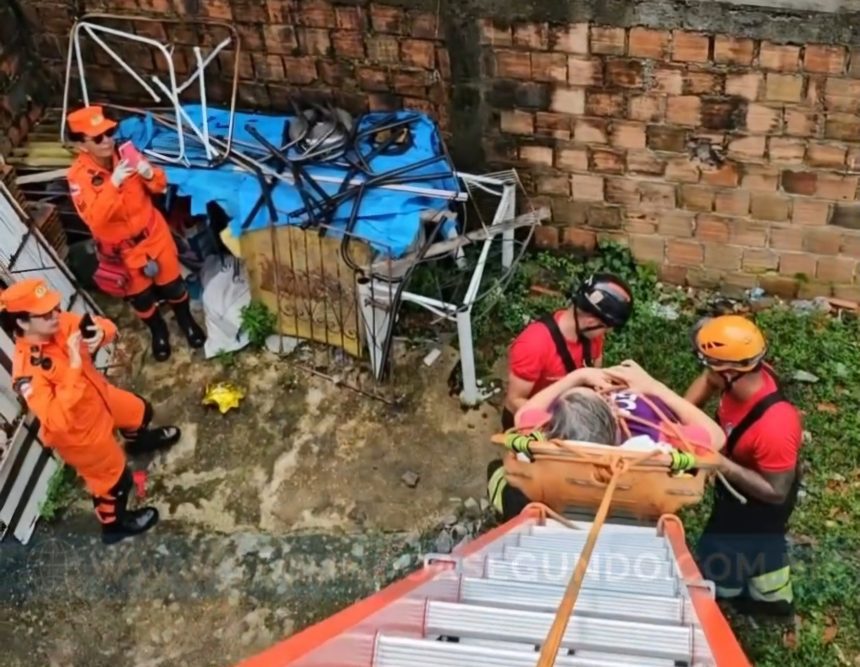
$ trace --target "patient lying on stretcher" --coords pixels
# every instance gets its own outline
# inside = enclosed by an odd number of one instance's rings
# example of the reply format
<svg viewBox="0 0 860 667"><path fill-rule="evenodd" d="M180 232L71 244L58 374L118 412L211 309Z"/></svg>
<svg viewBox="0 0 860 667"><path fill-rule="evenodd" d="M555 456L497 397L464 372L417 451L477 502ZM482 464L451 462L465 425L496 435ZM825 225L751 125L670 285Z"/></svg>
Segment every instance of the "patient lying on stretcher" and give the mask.
<svg viewBox="0 0 860 667"><path fill-rule="evenodd" d="M521 432L539 430L549 438L575 440L620 447L626 450L647 451L655 449L669 451L683 439L692 444L711 449L721 449L725 441L724 433L718 424L705 413L652 377L634 361L626 361L619 365L605 369L585 368L576 370L533 396L515 415L516 429Z"/></svg>

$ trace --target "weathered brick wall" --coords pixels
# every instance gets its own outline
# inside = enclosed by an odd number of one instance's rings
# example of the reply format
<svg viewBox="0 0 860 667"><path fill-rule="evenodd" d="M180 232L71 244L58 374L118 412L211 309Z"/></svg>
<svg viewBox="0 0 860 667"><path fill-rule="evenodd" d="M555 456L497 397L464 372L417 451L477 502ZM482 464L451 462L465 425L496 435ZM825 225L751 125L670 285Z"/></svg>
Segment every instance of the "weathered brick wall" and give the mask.
<svg viewBox="0 0 860 667"><path fill-rule="evenodd" d="M30 39L26 20L19 6L9 0L0 0L0 155L5 156L24 140L31 126L40 116L46 99L50 94L50 90Z"/></svg>
<svg viewBox="0 0 860 667"><path fill-rule="evenodd" d="M590 245L601 235L625 240L639 258L656 262L666 280L737 289L759 284L778 293L860 298L860 205L857 192L860 173L860 37L855 30L860 14L745 7L732 3L659 0L387 0L383 3L355 0L27 0L41 57L62 72L69 29L76 13L98 11L176 19L207 18L231 22L241 35L239 102L246 107L287 109L292 94L329 96L352 111L407 106L433 113L449 137L449 148L461 168L517 166L534 198L552 205L553 219L536 237L543 246ZM179 74L190 71L192 44L210 46L223 38L219 28L167 22L125 24L115 25L178 44ZM98 50L85 51L96 92L114 100L141 99L140 89ZM233 54L225 54L208 79L210 101L226 101ZM121 53L140 70L157 73L165 68L146 49L124 48Z"/></svg>

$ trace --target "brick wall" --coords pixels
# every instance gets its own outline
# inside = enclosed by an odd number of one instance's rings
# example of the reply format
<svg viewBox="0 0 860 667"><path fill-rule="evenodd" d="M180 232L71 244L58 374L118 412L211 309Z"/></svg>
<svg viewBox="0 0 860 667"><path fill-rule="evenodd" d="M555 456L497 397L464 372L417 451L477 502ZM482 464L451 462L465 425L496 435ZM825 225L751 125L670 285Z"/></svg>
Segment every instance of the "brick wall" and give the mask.
<svg viewBox="0 0 860 667"><path fill-rule="evenodd" d="M538 231L540 246L591 245L599 235L627 241L637 257L657 263L665 280L734 289L760 285L778 293L860 298L860 205L857 194L860 163L860 37L851 27L860 21L860 14L659 0L631 3L624 0L385 0L385 4L356 0L111 0L27 0L41 58L62 72L68 31L76 11L103 11L179 19L206 18L232 22L241 36L239 101L245 107L288 109L290 95L331 97L351 111L405 106L433 113L448 136L452 156L462 169L517 166L531 195L552 206L553 222ZM224 29L166 22L135 24L119 21L116 26L177 43L180 75L189 70L192 44L217 44ZM94 86L111 100L141 99L140 89L99 51L86 51ZM210 100L226 101L234 54L225 54L208 79ZM139 69L154 73L164 68L146 49L124 48L121 53Z"/></svg>
<svg viewBox="0 0 860 667"><path fill-rule="evenodd" d="M12 148L18 146L25 138L31 126L40 116L46 99L50 96L51 91L30 39L25 17L19 6L9 0L0 0L0 155L8 155Z"/></svg>

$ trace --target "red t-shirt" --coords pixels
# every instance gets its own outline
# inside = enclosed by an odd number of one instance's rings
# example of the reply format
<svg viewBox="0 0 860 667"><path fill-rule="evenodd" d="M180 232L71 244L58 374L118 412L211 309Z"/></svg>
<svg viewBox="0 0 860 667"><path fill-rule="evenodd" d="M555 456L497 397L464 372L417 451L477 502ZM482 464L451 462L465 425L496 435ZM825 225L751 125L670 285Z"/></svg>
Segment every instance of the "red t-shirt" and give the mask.
<svg viewBox="0 0 860 667"><path fill-rule="evenodd" d="M759 420L746 431L735 445L730 458L740 465L761 472L779 473L795 469L802 440L802 424L800 414L794 406L786 402L780 402L770 407ZM720 422L725 432L729 435L733 427L739 423L759 400L776 390L777 386L773 378L767 373L762 373L764 383L760 390L749 400L742 402L725 393L721 398L718 410Z"/></svg>
<svg viewBox="0 0 860 667"><path fill-rule="evenodd" d="M509 371L523 380L535 383L530 395L532 395L565 376L567 372L548 328L542 322L532 322L518 335L509 348L508 363ZM567 348L578 369L583 366L583 347L579 341L566 339ZM602 335L591 340L591 360L596 360L602 356L604 343ZM561 309L552 314L557 323L565 311Z"/></svg>

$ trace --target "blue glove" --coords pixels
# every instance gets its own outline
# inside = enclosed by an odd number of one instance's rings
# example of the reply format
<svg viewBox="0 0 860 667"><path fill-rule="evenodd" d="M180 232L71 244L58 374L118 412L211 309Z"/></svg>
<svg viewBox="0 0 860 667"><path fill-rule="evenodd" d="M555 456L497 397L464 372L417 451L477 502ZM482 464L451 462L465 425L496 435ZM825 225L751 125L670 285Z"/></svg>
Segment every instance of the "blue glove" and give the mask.
<svg viewBox="0 0 860 667"><path fill-rule="evenodd" d="M159 266L157 262L153 259L149 259L143 269L143 273L146 277L150 278L154 278L158 274L159 270Z"/></svg>

